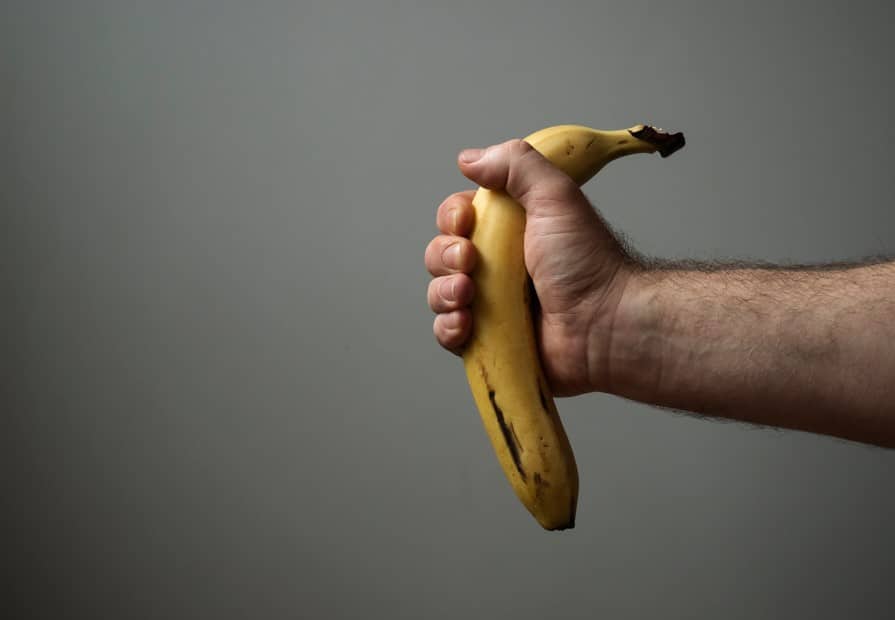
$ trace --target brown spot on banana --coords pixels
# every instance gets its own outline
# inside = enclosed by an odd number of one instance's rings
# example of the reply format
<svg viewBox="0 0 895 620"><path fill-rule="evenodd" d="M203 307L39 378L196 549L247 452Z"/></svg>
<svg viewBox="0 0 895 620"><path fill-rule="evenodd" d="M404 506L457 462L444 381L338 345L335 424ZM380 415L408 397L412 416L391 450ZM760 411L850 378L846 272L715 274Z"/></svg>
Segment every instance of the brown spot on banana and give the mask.
<svg viewBox="0 0 895 620"><path fill-rule="evenodd" d="M500 408L497 404L494 390L489 389L488 394L497 422L517 471L524 481L527 477L521 463L520 451L520 446L517 442L515 434L508 425Z"/></svg>
<svg viewBox="0 0 895 620"><path fill-rule="evenodd" d="M488 374L485 366L481 359L476 358L477 364L482 379L490 391L490 386L488 380Z"/></svg>
<svg viewBox="0 0 895 620"><path fill-rule="evenodd" d="M523 443L520 440L516 432L513 424L509 422L508 426L512 436L514 444L518 449L520 454L525 451Z"/></svg>
<svg viewBox="0 0 895 620"><path fill-rule="evenodd" d="M540 472L534 472L533 478L535 489L535 495L536 501L540 502L542 499L546 488L550 486L548 482L542 478Z"/></svg>

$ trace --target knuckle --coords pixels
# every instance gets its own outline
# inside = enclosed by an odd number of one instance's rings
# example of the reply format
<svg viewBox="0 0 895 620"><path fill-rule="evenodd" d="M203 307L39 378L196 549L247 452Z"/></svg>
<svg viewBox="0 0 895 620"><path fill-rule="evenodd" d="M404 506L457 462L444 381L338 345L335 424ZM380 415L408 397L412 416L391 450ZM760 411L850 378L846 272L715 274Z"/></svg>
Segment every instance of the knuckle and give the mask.
<svg viewBox="0 0 895 620"><path fill-rule="evenodd" d="M532 146L523 140L517 138L508 141L506 144L506 149L511 156L518 157L524 156L534 150Z"/></svg>

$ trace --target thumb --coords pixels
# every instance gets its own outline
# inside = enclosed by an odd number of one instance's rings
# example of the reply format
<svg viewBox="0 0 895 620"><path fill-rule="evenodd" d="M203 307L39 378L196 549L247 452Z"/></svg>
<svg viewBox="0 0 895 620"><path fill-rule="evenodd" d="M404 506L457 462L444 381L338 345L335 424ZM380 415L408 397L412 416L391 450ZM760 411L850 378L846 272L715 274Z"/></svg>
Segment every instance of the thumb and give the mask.
<svg viewBox="0 0 895 620"><path fill-rule="evenodd" d="M516 139L483 149L468 149L461 152L458 158L458 165L464 176L481 186L493 190L503 190L523 206L528 213L537 212L545 214L555 209L587 202L576 183L566 174L552 164L530 145L522 140Z"/></svg>

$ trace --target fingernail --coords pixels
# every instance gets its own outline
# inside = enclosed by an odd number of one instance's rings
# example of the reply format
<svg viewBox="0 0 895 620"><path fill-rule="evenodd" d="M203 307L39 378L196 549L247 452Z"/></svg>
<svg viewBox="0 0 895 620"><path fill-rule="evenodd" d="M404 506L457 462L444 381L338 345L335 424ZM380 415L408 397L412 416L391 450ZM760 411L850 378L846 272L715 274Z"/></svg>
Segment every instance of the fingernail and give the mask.
<svg viewBox="0 0 895 620"><path fill-rule="evenodd" d="M455 208L452 212L451 218L452 232L456 232L458 230L459 214L459 209Z"/></svg>
<svg viewBox="0 0 895 620"><path fill-rule="evenodd" d="M483 149L473 148L475 149L465 149L460 153L459 158L462 163L470 164L475 162L479 160L482 156L484 151Z"/></svg>
<svg viewBox="0 0 895 620"><path fill-rule="evenodd" d="M458 268L460 261L460 247L459 243L454 243L443 251L443 260L446 266L453 268Z"/></svg>

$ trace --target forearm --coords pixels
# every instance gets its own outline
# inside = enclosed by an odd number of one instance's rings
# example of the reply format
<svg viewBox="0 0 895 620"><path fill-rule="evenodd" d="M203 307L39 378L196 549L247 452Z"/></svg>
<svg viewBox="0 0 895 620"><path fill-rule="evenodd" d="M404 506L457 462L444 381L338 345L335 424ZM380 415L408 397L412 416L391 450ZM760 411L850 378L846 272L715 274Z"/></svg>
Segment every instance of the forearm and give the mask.
<svg viewBox="0 0 895 620"><path fill-rule="evenodd" d="M607 359L612 369L610 390L618 395L657 405L767 425L810 431L895 447L895 263L868 266L826 270L777 269L665 270L645 271L631 278L619 307Z"/></svg>

